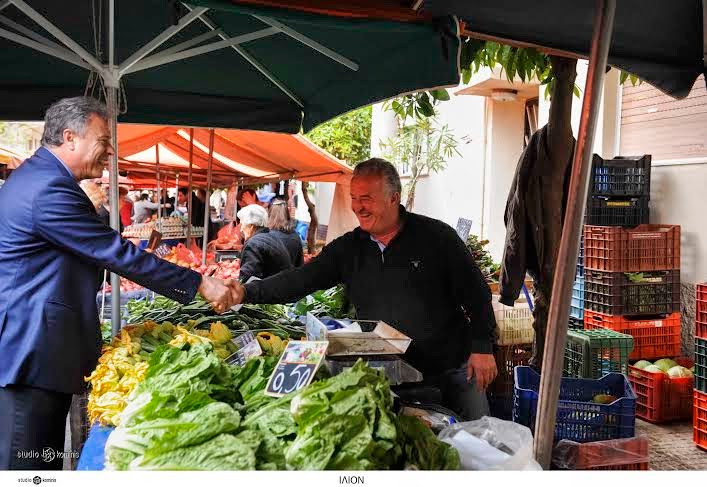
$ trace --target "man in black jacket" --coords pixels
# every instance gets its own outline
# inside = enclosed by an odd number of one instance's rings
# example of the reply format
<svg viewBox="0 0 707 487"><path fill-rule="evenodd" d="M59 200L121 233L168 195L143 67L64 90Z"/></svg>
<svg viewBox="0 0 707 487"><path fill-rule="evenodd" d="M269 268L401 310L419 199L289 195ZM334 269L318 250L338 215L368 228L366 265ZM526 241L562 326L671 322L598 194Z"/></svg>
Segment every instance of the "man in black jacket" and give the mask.
<svg viewBox="0 0 707 487"><path fill-rule="evenodd" d="M359 319L383 320L411 337L413 341L404 358L424 373L426 384L440 388L443 404L468 421L489 413L484 391L497 374L493 351L496 327L490 291L472 256L453 228L443 222L408 212L400 205L401 185L395 166L381 159L371 159L356 166L351 184L352 208L361 226L330 243L310 264L243 286L244 300L253 303L281 303L292 302L314 291L343 283Z"/></svg>

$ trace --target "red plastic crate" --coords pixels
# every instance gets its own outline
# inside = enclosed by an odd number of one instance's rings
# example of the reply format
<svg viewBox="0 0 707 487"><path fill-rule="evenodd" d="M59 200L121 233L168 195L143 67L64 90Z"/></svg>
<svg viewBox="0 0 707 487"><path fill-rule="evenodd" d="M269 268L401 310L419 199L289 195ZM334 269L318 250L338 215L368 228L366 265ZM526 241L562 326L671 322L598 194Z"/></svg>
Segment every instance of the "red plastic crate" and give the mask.
<svg viewBox="0 0 707 487"><path fill-rule="evenodd" d="M611 272L635 272L680 269L680 225L658 225L644 224L631 229L625 229L621 227L597 226L585 225L584 229L585 249L585 268Z"/></svg>
<svg viewBox="0 0 707 487"><path fill-rule="evenodd" d="M705 393L695 390L694 394L693 429L694 433L693 440L699 448L707 450L707 393Z"/></svg>
<svg viewBox="0 0 707 487"><path fill-rule="evenodd" d="M700 338L707 339L707 283L704 283L696 285L696 318L695 337Z"/></svg>
<svg viewBox="0 0 707 487"><path fill-rule="evenodd" d="M672 378L662 373L653 373L630 366L628 376L637 398L636 403L636 415L642 419L655 423L660 423L688 419L692 416L694 378ZM687 357L676 358L678 364L688 368L692 367L694 361Z"/></svg>
<svg viewBox="0 0 707 487"><path fill-rule="evenodd" d="M560 440L553 450L553 466L562 470L648 470L649 462L649 443L646 435L636 437L583 443L565 440Z"/></svg>
<svg viewBox="0 0 707 487"><path fill-rule="evenodd" d="M665 316L636 319L631 319L621 316L603 314L585 309L584 318L584 325L585 329L605 328L634 336L634 346L633 351L629 356L629 360L634 361L643 359L648 360L679 356L681 351L681 313L675 313Z"/></svg>

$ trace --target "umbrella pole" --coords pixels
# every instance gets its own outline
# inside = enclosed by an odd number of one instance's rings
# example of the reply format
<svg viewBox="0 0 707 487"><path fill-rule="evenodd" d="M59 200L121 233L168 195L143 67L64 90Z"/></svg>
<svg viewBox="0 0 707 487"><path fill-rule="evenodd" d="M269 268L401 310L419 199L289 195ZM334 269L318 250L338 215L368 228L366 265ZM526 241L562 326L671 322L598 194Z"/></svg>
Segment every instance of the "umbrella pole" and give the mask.
<svg viewBox="0 0 707 487"><path fill-rule="evenodd" d="M210 220L210 202L211 192L212 172L212 168L214 144L214 129L210 129L209 150L209 155L207 175L207 186L205 200L203 239L202 246L202 265L206 265L208 237L209 237L208 233Z"/></svg>
<svg viewBox="0 0 707 487"><path fill-rule="evenodd" d="M118 90L116 86L106 86L106 98L110 121L110 128L113 140L114 153L110 160L109 173L109 186L110 220L111 228L119 232L120 230L120 221L118 177L118 153L117 130L117 92ZM111 313L112 335L115 336L120 332L121 324L120 297L120 276L111 272Z"/></svg>
<svg viewBox="0 0 707 487"><path fill-rule="evenodd" d="M605 70L613 29L616 0L597 0L589 64L582 108L579 131L575 148L565 217L553 282L542 368L535 431L534 453L536 459L544 469L548 469L551 463L557 410L563 365L572 288L575 274L584 209L588 191L589 173L597 118L601 97Z"/></svg>
<svg viewBox="0 0 707 487"><path fill-rule="evenodd" d="M188 221L187 230L187 246L189 246L191 242L192 218L192 201L193 196L192 194L193 190L192 186L193 182L192 178L193 156L193 152L194 146L193 142L194 136L194 128L190 128L190 138L189 159L188 182L187 223Z"/></svg>
<svg viewBox="0 0 707 487"><path fill-rule="evenodd" d="M158 231L162 232L162 227L161 223L162 217L161 187L160 168L159 147L159 143L155 144L156 154L156 171L157 193L157 206L158 204L157 213L157 218L158 216L157 225Z"/></svg>

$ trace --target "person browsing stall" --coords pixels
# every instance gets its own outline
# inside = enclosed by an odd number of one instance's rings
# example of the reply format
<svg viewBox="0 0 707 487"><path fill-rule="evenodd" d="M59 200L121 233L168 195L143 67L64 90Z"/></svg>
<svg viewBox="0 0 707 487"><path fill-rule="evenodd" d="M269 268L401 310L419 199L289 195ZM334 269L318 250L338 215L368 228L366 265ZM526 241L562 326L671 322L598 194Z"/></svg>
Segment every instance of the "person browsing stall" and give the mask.
<svg viewBox="0 0 707 487"><path fill-rule="evenodd" d="M47 109L41 147L14 172L0 190L0 364L0 469L45 470L62 468L62 457L57 454L54 461L43 461L43 450L63 452L66 420L73 394L82 394L86 387L84 379L96 366L101 350L101 334L96 301L100 268L105 268L181 303L189 303L198 291L219 312L223 312L236 302L234 282L211 278L169 263L139 249L99 220L94 206L78 184L81 180L101 177L105 165L113 153L106 106L93 98L77 97L59 100ZM19 452L39 452L38 457L24 456ZM51 205L45 204L47 194L52 195Z"/></svg>
<svg viewBox="0 0 707 487"><path fill-rule="evenodd" d="M404 358L423 373L426 384L441 390L443 404L467 421L488 414L488 404L484 391L497 375L494 352L496 327L490 290L471 254L453 228L438 220L408 212L400 205L401 183L396 168L383 159L371 159L356 166L350 186L351 204L360 226L324 247L320 255L305 266L239 287L241 301L252 303L287 303L294 302L315 291L343 283L348 298L355 308L358 319L384 321L412 338L412 343Z"/></svg>
<svg viewBox="0 0 707 487"><path fill-rule="evenodd" d="M278 237L286 248L290 256L291 261L294 267L298 267L302 266L304 261L302 241L299 236L294 230L294 226L289 213L286 201L279 199L274 199L268 211L269 216L268 221L268 227L273 234Z"/></svg>
<svg viewBox="0 0 707 487"><path fill-rule="evenodd" d="M293 267L289 254L286 248L277 236L267 228L268 214L266 210L258 205L248 205L240 210L237 214L241 227L241 231L245 242L241 253L240 272L240 280L245 283L253 276L262 279Z"/></svg>

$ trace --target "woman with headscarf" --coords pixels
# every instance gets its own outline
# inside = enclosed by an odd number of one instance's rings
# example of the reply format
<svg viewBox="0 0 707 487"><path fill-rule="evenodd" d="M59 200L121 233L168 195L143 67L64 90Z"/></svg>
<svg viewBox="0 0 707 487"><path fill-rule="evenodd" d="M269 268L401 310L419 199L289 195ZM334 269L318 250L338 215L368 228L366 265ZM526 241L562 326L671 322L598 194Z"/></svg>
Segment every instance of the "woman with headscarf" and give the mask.
<svg viewBox="0 0 707 487"><path fill-rule="evenodd" d="M245 241L241 254L240 280L245 283L252 277L257 277L263 279L279 272L293 267L288 251L278 237L267 227L268 219L267 211L259 205L248 205L240 210L237 215L241 225L241 231Z"/></svg>

